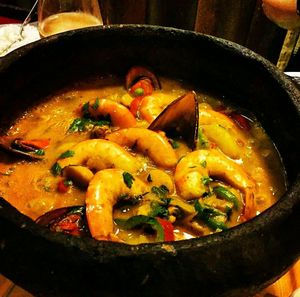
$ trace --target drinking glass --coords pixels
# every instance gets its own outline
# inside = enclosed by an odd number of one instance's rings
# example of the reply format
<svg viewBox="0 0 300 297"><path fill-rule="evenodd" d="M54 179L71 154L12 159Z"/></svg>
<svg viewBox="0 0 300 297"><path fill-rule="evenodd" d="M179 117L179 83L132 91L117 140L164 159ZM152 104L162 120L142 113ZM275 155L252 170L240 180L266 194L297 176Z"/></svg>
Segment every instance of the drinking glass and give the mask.
<svg viewBox="0 0 300 297"><path fill-rule="evenodd" d="M39 0L38 13L38 27L41 37L45 37L70 30L86 27L102 25L103 23L100 11L98 0Z"/></svg>

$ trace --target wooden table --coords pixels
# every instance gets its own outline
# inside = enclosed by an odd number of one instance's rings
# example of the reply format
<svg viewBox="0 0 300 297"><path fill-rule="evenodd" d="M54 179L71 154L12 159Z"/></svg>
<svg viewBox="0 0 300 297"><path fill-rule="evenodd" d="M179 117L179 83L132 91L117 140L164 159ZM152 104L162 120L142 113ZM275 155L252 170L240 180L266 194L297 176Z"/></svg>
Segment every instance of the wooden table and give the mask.
<svg viewBox="0 0 300 297"><path fill-rule="evenodd" d="M260 293L255 295L254 297L289 297L293 291L300 287L300 259L287 273L276 282L264 290ZM21 288L15 285L9 280L1 275L0 276L0 297L33 297L33 296Z"/></svg>

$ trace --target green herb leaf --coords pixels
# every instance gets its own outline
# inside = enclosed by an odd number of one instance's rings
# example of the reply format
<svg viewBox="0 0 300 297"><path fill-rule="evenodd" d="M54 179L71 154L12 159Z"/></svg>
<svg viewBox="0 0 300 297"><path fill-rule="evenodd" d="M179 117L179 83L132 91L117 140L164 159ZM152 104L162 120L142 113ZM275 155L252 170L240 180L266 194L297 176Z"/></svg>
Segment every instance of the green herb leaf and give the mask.
<svg viewBox="0 0 300 297"><path fill-rule="evenodd" d="M178 142L174 140L170 140L171 145L173 149L176 149L180 147L178 146L180 146Z"/></svg>
<svg viewBox="0 0 300 297"><path fill-rule="evenodd" d="M57 176L61 174L62 170L61 166L56 162L52 167L51 169L51 173L55 176Z"/></svg>
<svg viewBox="0 0 300 297"><path fill-rule="evenodd" d="M134 180L135 180L133 176L130 173L126 172L125 172L121 175L123 175L123 180L127 187L130 188L131 188Z"/></svg>
<svg viewBox="0 0 300 297"><path fill-rule="evenodd" d="M169 193L169 189L164 185L162 185L158 187L157 186L153 186L151 189L151 192L155 194L160 198L165 198L165 196Z"/></svg>
<svg viewBox="0 0 300 297"><path fill-rule="evenodd" d="M63 184L66 186L72 186L73 184L72 180L64 180Z"/></svg>
<svg viewBox="0 0 300 297"><path fill-rule="evenodd" d="M95 120L84 118L76 118L69 127L68 132L81 132L86 130L88 125L97 126L110 125L111 123L110 121L104 120L95 121Z"/></svg>
<svg viewBox="0 0 300 297"><path fill-rule="evenodd" d="M64 159L69 157L73 157L75 153L75 152L71 150L68 150L66 151L59 156L59 159Z"/></svg>
<svg viewBox="0 0 300 297"><path fill-rule="evenodd" d="M207 186L209 183L213 181L214 180L209 177L202 177L201 180L203 184L203 185Z"/></svg>
<svg viewBox="0 0 300 297"><path fill-rule="evenodd" d="M34 153L37 155L41 156L45 155L45 151L42 149L37 149L39 150L35 150Z"/></svg>
<svg viewBox="0 0 300 297"><path fill-rule="evenodd" d="M206 168L207 164L208 163L204 160L200 162L200 165L204 168Z"/></svg>
<svg viewBox="0 0 300 297"><path fill-rule="evenodd" d="M198 133L198 147L203 149L208 148L208 141L207 139L203 133L202 129L199 126Z"/></svg>
<svg viewBox="0 0 300 297"><path fill-rule="evenodd" d="M86 124L86 119L77 118L75 119L74 120L70 126L68 130L68 132L79 132L77 131L81 132L84 131Z"/></svg>
<svg viewBox="0 0 300 297"><path fill-rule="evenodd" d="M90 117L89 106L89 102L85 102L87 103L84 103L81 109L82 113L83 113L83 117L87 118Z"/></svg>
<svg viewBox="0 0 300 297"><path fill-rule="evenodd" d="M157 201L153 201L151 204L151 211L148 215L151 217L155 217L168 218L169 216L169 212L166 205L162 205L158 202Z"/></svg>
<svg viewBox="0 0 300 297"><path fill-rule="evenodd" d="M96 110L98 109L99 105L100 101L99 103L99 98L96 98L96 99L93 105L92 106L93 109Z"/></svg>
<svg viewBox="0 0 300 297"><path fill-rule="evenodd" d="M228 201L233 203L235 209L239 209L239 203L240 205L238 198L230 191L224 187L222 186L218 186L213 188L213 192L218 196Z"/></svg>

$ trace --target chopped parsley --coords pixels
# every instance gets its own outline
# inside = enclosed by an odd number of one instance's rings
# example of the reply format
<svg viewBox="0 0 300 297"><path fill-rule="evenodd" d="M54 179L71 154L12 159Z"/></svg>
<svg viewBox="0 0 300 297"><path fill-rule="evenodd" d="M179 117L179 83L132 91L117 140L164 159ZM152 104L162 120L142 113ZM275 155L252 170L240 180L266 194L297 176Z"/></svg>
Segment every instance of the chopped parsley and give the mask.
<svg viewBox="0 0 300 297"><path fill-rule="evenodd" d="M204 148L208 148L208 141L204 134L203 133L202 129L199 126L198 135L198 144L199 148L206 149Z"/></svg>
<svg viewBox="0 0 300 297"><path fill-rule="evenodd" d="M51 168L51 173L55 176L57 176L61 174L62 170L61 166L56 162Z"/></svg>
<svg viewBox="0 0 300 297"><path fill-rule="evenodd" d="M66 186L72 186L73 184L72 180L64 180L63 184Z"/></svg>
<svg viewBox="0 0 300 297"><path fill-rule="evenodd" d="M168 193L169 193L169 189L164 185L162 185L158 187L157 186L153 186L151 189L151 192L155 194L160 198L165 198Z"/></svg>
<svg viewBox="0 0 300 297"><path fill-rule="evenodd" d="M81 109L82 113L83 113L83 117L88 118L90 117L89 106L90 108L89 103L90 102L85 102L87 103L84 103Z"/></svg>
<svg viewBox="0 0 300 297"><path fill-rule="evenodd" d="M37 149L39 150L35 150L34 153L37 155L41 156L45 155L45 151L42 149Z"/></svg>
<svg viewBox="0 0 300 297"><path fill-rule="evenodd" d="M92 106L93 109L96 110L98 109L99 105L99 98L96 98L96 99L93 105Z"/></svg>
<svg viewBox="0 0 300 297"><path fill-rule="evenodd" d="M173 149L176 149L180 147L178 146L180 146L178 142L174 140L170 140L171 145Z"/></svg>
<svg viewBox="0 0 300 297"><path fill-rule="evenodd" d="M131 188L134 180L135 180L133 176L130 173L126 172L125 172L121 175L123 175L123 180L126 185L130 190Z"/></svg>
<svg viewBox="0 0 300 297"><path fill-rule="evenodd" d="M207 164L208 163L204 160L200 162L200 165L204 168L206 168Z"/></svg>
<svg viewBox="0 0 300 297"><path fill-rule="evenodd" d="M75 153L75 152L71 150L68 150L66 151L59 156L59 159L64 159L69 157L73 157Z"/></svg>
<svg viewBox="0 0 300 297"><path fill-rule="evenodd" d="M110 125L111 123L110 121L104 120L98 120L98 121L90 119L84 118L76 118L69 127L68 132L82 132L88 129L86 128L91 125L94 126L99 126Z"/></svg>
<svg viewBox="0 0 300 297"><path fill-rule="evenodd" d="M211 182L213 181L213 179L209 177L202 177L201 182L202 180L202 184L206 186Z"/></svg>

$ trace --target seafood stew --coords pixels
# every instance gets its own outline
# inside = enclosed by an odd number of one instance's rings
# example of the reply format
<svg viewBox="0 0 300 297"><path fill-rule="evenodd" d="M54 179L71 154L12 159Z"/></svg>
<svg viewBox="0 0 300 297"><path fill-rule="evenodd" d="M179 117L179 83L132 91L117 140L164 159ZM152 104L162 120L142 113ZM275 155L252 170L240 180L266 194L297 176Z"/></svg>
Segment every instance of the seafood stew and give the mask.
<svg viewBox="0 0 300 297"><path fill-rule="evenodd" d="M276 149L255 118L242 114L235 108L226 105L217 98L183 83L165 78L158 78L149 70L139 65L129 69L126 78L101 77L76 84L49 97L41 104L24 114L9 130L0 143L10 152L3 151L0 166L0 194L25 215L54 231L79 236L91 236L98 240L109 240L135 244L148 242L180 240L207 235L225 230L252 218L272 205L285 191L284 172ZM179 106L173 102L186 102ZM186 106L184 113L178 111ZM183 114L189 115L185 121Z"/></svg>

